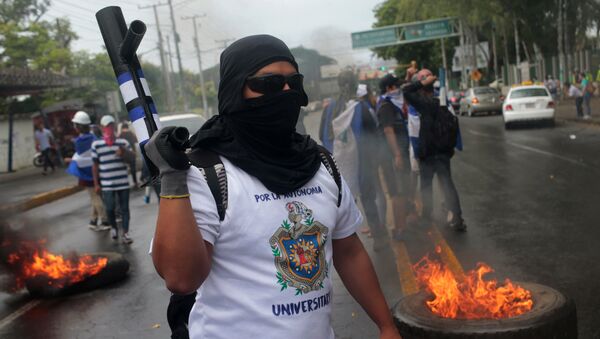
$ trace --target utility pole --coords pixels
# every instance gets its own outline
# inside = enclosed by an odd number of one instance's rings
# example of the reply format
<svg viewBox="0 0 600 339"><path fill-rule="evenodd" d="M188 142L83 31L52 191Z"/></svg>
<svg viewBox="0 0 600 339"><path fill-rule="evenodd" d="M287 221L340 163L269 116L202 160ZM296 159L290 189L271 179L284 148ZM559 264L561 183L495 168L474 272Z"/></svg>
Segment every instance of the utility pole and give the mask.
<svg viewBox="0 0 600 339"><path fill-rule="evenodd" d="M176 29L176 25L174 17L174 13L173 9L172 0L168 0L168 4L170 9L170 14L172 25L173 32L175 40L176 56L177 56L179 71L179 80L180 94L182 98L184 106L185 111L189 110L189 108L185 92L183 67L180 54L179 43L180 39Z"/></svg>
<svg viewBox="0 0 600 339"><path fill-rule="evenodd" d="M170 74L167 68L165 52L163 44L162 32L161 32L159 19L157 9L157 7L167 5L167 3L159 3L154 5L146 6L138 6L138 9L146 9L152 7L154 13L155 19L155 23L157 27L158 41L158 47L160 52L161 68L162 75L164 83L166 89L167 111L172 112L174 108L173 88Z"/></svg>
<svg viewBox="0 0 600 339"><path fill-rule="evenodd" d="M562 16L563 18L563 0L558 0L558 18L559 16L558 25L558 49L559 71L559 75L558 75L561 85L566 81L565 74L565 63L564 48L563 29L564 31Z"/></svg>
<svg viewBox="0 0 600 339"><path fill-rule="evenodd" d="M517 23L516 16L517 15L513 14L513 22L515 38L516 59L516 66L518 71L516 73L516 82L519 83L521 82L521 75L520 73L521 69L521 65L519 41L518 28Z"/></svg>
<svg viewBox="0 0 600 339"><path fill-rule="evenodd" d="M206 119L208 119L208 108L206 96L206 89L205 85L202 65L201 56L201 52L199 46L199 38L197 32L197 26L196 19L200 17L204 17L205 15L200 16L198 15L193 15L192 17L188 16L182 17L183 20L187 20L191 19L194 27L194 43L198 60L201 90L203 110L203 114Z"/></svg>
<svg viewBox="0 0 600 339"><path fill-rule="evenodd" d="M167 41L169 61L169 65L170 71L169 76L171 76L171 72L172 74L174 72L174 68L172 60L172 55L170 41L170 36L167 35Z"/></svg>
<svg viewBox="0 0 600 339"><path fill-rule="evenodd" d="M492 47L494 58L493 63L494 61L494 77L497 84L498 84L498 60L497 56L496 39L496 27L494 22L492 25Z"/></svg>
<svg viewBox="0 0 600 339"><path fill-rule="evenodd" d="M460 42L460 61L462 70L461 71L461 84L460 88L462 89L466 89L467 85L467 79L465 63L465 44L464 29L462 19L459 19Z"/></svg>

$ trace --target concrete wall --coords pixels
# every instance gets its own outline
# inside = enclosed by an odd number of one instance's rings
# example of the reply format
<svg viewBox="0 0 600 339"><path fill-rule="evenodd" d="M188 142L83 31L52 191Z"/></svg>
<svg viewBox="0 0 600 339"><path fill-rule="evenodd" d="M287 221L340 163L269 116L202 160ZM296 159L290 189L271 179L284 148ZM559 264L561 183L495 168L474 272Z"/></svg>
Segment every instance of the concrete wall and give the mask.
<svg viewBox="0 0 600 339"><path fill-rule="evenodd" d="M13 171L32 166L33 158L36 152L33 131L33 125L30 113L25 115L16 115L14 120L13 131ZM8 133L9 127L7 114L0 117L0 173L7 172L8 170Z"/></svg>

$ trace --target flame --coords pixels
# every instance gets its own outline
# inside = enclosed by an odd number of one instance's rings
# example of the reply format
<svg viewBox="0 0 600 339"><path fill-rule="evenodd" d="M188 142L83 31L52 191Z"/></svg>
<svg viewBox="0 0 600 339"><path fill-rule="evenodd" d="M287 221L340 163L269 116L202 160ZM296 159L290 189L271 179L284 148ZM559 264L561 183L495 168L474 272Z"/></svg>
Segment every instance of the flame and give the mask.
<svg viewBox="0 0 600 339"><path fill-rule="evenodd" d="M89 255L78 256L73 255L66 258L61 255L52 253L41 247L43 241L37 244L29 242L23 242L17 251L9 254L7 258L8 264L12 266L15 273L15 289L20 289L24 287L27 280L37 278L41 278L47 280L47 284L56 288L60 288L80 282L88 277L99 273L107 265L108 259L103 257L93 257Z"/></svg>
<svg viewBox="0 0 600 339"><path fill-rule="evenodd" d="M513 317L528 312L533 306L533 301L530 292L506 279L503 286L498 286L496 280L483 280L484 275L494 271L491 267L483 263L478 263L477 268L469 272L459 281L451 271L441 263L431 260L426 256L413 266L418 280L434 298L426 303L427 307L436 315L446 318L477 319L495 319Z"/></svg>

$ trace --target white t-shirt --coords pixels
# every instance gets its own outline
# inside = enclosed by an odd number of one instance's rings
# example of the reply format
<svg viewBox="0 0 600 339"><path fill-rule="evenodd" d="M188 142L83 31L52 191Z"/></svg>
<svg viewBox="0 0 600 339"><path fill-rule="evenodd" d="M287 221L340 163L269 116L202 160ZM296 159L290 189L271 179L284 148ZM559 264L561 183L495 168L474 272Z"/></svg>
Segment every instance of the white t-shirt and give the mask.
<svg viewBox="0 0 600 339"><path fill-rule="evenodd" d="M221 158L226 169L228 184L228 207L224 220L220 223L214 199L200 170L192 166L188 173L188 185L195 217L204 239L214 245L210 274L198 290L196 301L189 318L189 330L191 339L270 338L302 339L306 338L335 339L331 323L332 288L331 277L333 273L332 240L345 238L353 234L362 222L362 216L347 185L343 181L341 206L337 207L338 188L332 177L322 164L316 175L303 187L288 195L278 195L271 192L257 179L235 166L225 158Z"/></svg>

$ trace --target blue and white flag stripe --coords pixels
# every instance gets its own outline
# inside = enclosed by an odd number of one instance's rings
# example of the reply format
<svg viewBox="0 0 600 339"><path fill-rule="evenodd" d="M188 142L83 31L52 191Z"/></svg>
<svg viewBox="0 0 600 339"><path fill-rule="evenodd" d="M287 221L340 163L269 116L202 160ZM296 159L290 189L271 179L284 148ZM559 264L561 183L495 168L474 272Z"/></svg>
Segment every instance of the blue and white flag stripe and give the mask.
<svg viewBox="0 0 600 339"><path fill-rule="evenodd" d="M136 106L129 110L129 118L134 128L134 130L139 141L144 141L149 139L148 131L144 120L145 116L144 110L142 106ZM128 72L125 72L116 77L119 84L119 88L126 105L139 97L134 84L132 74ZM147 82L141 69L138 69L136 72L142 86L145 97L151 97L150 90ZM150 100L149 107L150 111L152 114L158 129L160 129L160 123L155 105Z"/></svg>

